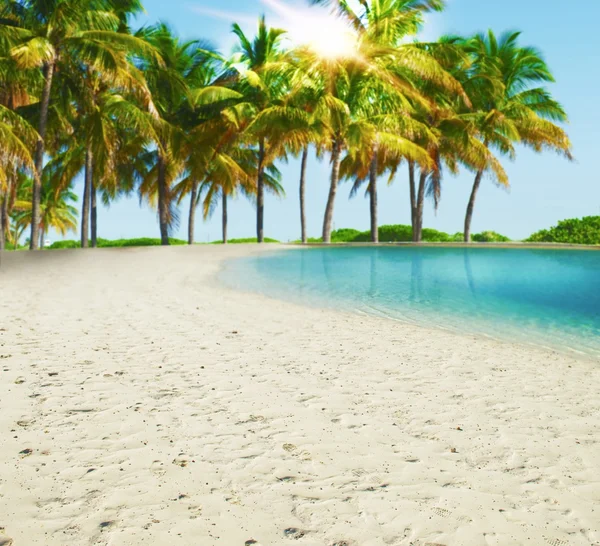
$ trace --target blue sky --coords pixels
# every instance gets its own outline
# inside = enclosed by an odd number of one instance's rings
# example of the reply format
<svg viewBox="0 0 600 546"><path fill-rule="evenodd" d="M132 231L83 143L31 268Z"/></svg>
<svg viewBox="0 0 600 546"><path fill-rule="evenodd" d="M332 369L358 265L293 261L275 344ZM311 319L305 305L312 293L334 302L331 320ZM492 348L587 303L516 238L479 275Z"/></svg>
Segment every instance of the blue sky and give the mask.
<svg viewBox="0 0 600 546"><path fill-rule="evenodd" d="M600 215L600 181L594 158L600 153L596 139L600 122L600 110L595 103L600 82L599 62L600 38L597 32L597 23L600 18L600 1L586 0L569 6L560 0L449 0L446 11L430 17L424 35L429 40L446 33L470 34L492 28L498 33L508 30L522 30L522 43L536 46L542 50L558 82L550 87L553 93L566 107L571 121L567 128L573 142L576 161L572 163L552 154L539 155L521 149L515 162L504 161L512 183L509 191L495 187L490 180L485 181L480 191L473 221L473 231L494 230L516 239L523 238L539 229L548 227L565 218ZM277 22L277 16L269 5L270 0L145 0L146 14L139 22L167 21L185 38L205 38L228 54L234 41L230 31L232 19L236 19L248 33L253 33L259 15L265 12L268 21ZM140 206L137 198L122 200L99 212L99 235L106 238L158 236L156 213ZM266 201L265 235L285 241L299 238L298 184L299 162L281 165L287 197L282 199L268 197ZM425 226L449 232L462 231L464 214L472 183L472 175L466 172L455 178L446 176L440 208L436 214L429 202L426 207ZM311 158L307 180L307 213L309 236L319 236L328 188L328 163ZM407 174L403 169L389 188L381 182L380 224L410 223ZM349 201L350 184L345 182L339 190L334 222L336 227L351 227L367 230L369 225L368 202L360 195ZM255 214L253 206L242 198L229 205L229 237L253 236L255 232ZM205 223L197 222L196 233L197 242L220 238L220 210L216 209L213 219ZM186 238L186 220L188 204L184 202L181 209L182 223L175 236ZM303 0L280 0L282 4L305 5Z"/></svg>

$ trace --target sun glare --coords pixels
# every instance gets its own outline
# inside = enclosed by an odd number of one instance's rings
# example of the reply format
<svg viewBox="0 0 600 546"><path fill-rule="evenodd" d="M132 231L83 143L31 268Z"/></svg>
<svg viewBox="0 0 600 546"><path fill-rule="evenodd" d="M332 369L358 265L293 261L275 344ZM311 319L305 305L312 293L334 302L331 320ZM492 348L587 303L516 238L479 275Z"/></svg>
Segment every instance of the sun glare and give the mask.
<svg viewBox="0 0 600 546"><path fill-rule="evenodd" d="M313 29L306 29L306 33L309 37L306 43L314 52L323 57L329 59L333 59L351 57L356 54L357 46L357 41L354 33L343 25L335 24L331 24L338 21L333 20L329 22L321 28Z"/></svg>
<svg viewBox="0 0 600 546"><path fill-rule="evenodd" d="M296 45L309 47L318 55L327 59L336 59L356 56L358 44L357 35L347 23L326 9L312 7L307 9L297 8L282 3L278 0L262 0L273 9L282 20L282 24L287 31L287 37Z"/></svg>

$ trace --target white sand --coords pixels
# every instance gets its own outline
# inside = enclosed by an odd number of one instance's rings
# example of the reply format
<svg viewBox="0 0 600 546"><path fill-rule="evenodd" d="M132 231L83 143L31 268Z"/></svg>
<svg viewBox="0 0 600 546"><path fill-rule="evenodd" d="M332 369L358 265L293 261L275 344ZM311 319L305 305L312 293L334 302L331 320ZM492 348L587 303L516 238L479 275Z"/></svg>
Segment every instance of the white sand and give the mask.
<svg viewBox="0 0 600 546"><path fill-rule="evenodd" d="M208 247L19 253L3 255L0 270L0 516L0 544L10 536L15 546L142 545L429 545L585 545L600 544L600 364L534 349L405 325L396 322L308 308L222 289L213 279L223 258L259 251L254 247Z"/></svg>

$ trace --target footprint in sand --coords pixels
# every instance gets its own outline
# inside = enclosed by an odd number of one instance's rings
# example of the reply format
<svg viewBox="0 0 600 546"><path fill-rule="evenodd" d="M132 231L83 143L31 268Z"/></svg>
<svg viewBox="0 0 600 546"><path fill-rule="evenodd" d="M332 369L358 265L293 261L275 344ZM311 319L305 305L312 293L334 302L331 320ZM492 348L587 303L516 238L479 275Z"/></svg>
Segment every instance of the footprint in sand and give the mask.
<svg viewBox="0 0 600 546"><path fill-rule="evenodd" d="M555 538L553 539L545 538L546 542L551 546L569 546L569 542L568 542L564 540Z"/></svg>
<svg viewBox="0 0 600 546"><path fill-rule="evenodd" d="M152 462L150 469L152 473L158 477L162 477L166 474L166 470L164 467L164 463L159 460L156 460Z"/></svg>
<svg viewBox="0 0 600 546"><path fill-rule="evenodd" d="M187 467L189 463L190 462L186 459L181 457L177 457L171 462L174 464L183 468Z"/></svg>
<svg viewBox="0 0 600 546"><path fill-rule="evenodd" d="M461 522L468 523L472 522L471 518L464 516L457 516L456 518L452 512L448 510L443 508L436 507L432 509L435 514L441 517L446 518L453 517L457 520Z"/></svg>
<svg viewBox="0 0 600 546"><path fill-rule="evenodd" d="M448 510L441 508L435 507L437 508L433 508L433 512L438 516L446 518L451 516L451 512Z"/></svg>
<svg viewBox="0 0 600 546"><path fill-rule="evenodd" d="M233 491L232 491L230 495L225 497L225 500L231 504L236 505L241 505L242 503L238 495Z"/></svg>
<svg viewBox="0 0 600 546"><path fill-rule="evenodd" d="M13 546L13 539L10 538L5 535L5 529L4 527L0 527L0 546Z"/></svg>
<svg viewBox="0 0 600 546"><path fill-rule="evenodd" d="M17 425L23 428L26 428L33 424L33 421L24 420L20 420L16 422Z"/></svg>
<svg viewBox="0 0 600 546"><path fill-rule="evenodd" d="M291 527L284 530L284 536L289 539L298 540L304 537L308 532L295 528Z"/></svg>
<svg viewBox="0 0 600 546"><path fill-rule="evenodd" d="M189 505L188 508L189 515L189 519L196 519L201 516L203 510L203 506Z"/></svg>

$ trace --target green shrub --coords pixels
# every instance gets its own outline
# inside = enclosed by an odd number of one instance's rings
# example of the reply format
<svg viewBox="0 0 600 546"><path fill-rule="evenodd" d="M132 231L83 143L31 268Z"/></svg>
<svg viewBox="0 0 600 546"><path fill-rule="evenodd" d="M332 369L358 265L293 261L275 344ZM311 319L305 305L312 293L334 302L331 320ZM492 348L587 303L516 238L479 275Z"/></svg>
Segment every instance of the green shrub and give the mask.
<svg viewBox="0 0 600 546"><path fill-rule="evenodd" d="M428 228L423 228L422 233L422 240L425 242L451 242L451 237L448 233L438 231L434 229Z"/></svg>
<svg viewBox="0 0 600 546"><path fill-rule="evenodd" d="M397 224L399 225L381 226L379 229L379 240L383 243L407 243L412 241L412 227L407 225ZM335 243L367 243L371 241L371 231L365 231L361 232L354 229L340 229L331 233L331 241ZM459 232L452 235L436 229L427 228L423 228L423 241L430 243L441 243L462 242L464 237L463 234ZM509 238L492 231L486 231L473 236L473 241L484 242L502 242L509 241Z"/></svg>
<svg viewBox="0 0 600 546"><path fill-rule="evenodd" d="M537 242L558 243L577 244L600 245L600 216L589 216L581 219L571 219L560 221L558 225L546 230L542 230L530 236L526 242Z"/></svg>
<svg viewBox="0 0 600 546"><path fill-rule="evenodd" d="M332 231L331 236L331 242L356 242L356 237L360 236L361 232L355 229L347 228L344 228Z"/></svg>
<svg viewBox="0 0 600 546"><path fill-rule="evenodd" d="M50 249L67 249L80 248L80 245L81 246L79 241L70 240L66 240L64 241L59 241L55 242L47 248Z"/></svg>
<svg viewBox="0 0 600 546"><path fill-rule="evenodd" d="M481 233L472 235L472 240L476 242L507 242L511 240L507 237L493 231L486 231Z"/></svg>

